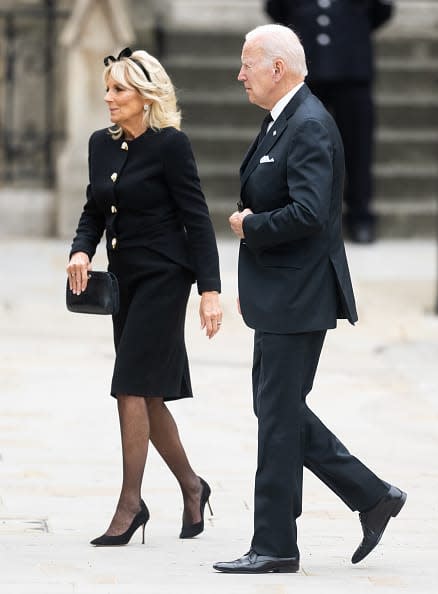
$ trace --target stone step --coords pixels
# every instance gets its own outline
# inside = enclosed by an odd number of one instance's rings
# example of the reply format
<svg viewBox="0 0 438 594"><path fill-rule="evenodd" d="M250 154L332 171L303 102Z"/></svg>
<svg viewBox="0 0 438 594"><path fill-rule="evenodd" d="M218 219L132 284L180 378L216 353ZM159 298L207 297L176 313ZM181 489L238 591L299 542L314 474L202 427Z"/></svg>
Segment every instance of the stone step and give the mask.
<svg viewBox="0 0 438 594"><path fill-rule="evenodd" d="M166 69L170 76L177 90L185 90L191 92L202 92L206 90L213 91L216 89L220 92L237 91L243 85L237 81L237 77L240 67L240 63L239 59L228 59L220 58L214 59L185 56L166 61Z"/></svg>
<svg viewBox="0 0 438 594"><path fill-rule="evenodd" d="M176 29L170 28L166 30L165 53L166 58L183 55L212 57L221 56L236 58L240 59L240 56L246 30L236 31L226 31L222 30L210 31L188 31L180 28ZM397 36L377 35L374 43L376 59L385 58L405 59L438 58L438 37L430 35L425 37L412 33L408 35Z"/></svg>
<svg viewBox="0 0 438 594"><path fill-rule="evenodd" d="M396 95L390 94L385 94L377 95L376 100L376 114L377 122L382 126L396 130L404 129L419 130L427 130L434 128L438 125L438 93L420 94L416 94L414 88L411 93L407 92Z"/></svg>
<svg viewBox="0 0 438 594"><path fill-rule="evenodd" d="M213 122L216 126L251 127L258 128L264 116L264 111L248 103L243 91L241 89L237 92L212 93L204 92L195 93L182 90L178 93L183 114L184 125L211 126ZM410 95L401 94L393 95L388 94L377 96L376 101L376 113L378 122L388 128L401 129L428 129L438 127L438 93L434 94Z"/></svg>
<svg viewBox="0 0 438 594"><path fill-rule="evenodd" d="M207 161L221 163L225 162L240 163L251 143L257 133L256 128L235 128L227 126L209 126L211 127L184 126L185 131L189 137L197 160Z"/></svg>
<svg viewBox="0 0 438 594"><path fill-rule="evenodd" d="M411 200L414 195L418 199L429 199L435 196L438 185L438 163L435 165L407 167L403 165L377 165L373 167L376 200L383 199L389 202L396 200L401 202ZM239 171L240 161L233 163L204 162L200 160L198 165L202 186L206 195L210 197L220 197L226 195L237 197L240 192Z"/></svg>
<svg viewBox="0 0 438 594"><path fill-rule="evenodd" d="M421 166L415 163L409 167L402 164L397 164L385 165L379 164L374 166L373 170L375 183L375 193L376 199L384 199L390 202L391 200L406 201L410 201L413 197L425 199L435 196L438 185L438 162L434 165L427 165Z"/></svg>
<svg viewBox="0 0 438 594"><path fill-rule="evenodd" d="M414 195L410 199L402 202L394 200L395 201L377 200L375 202L374 209L378 217L378 226L377 230L378 236L387 238L396 237L410 238L418 237L420 233L422 237L436 237L437 219L438 211L436 198L430 198L420 199Z"/></svg>
<svg viewBox="0 0 438 594"><path fill-rule="evenodd" d="M438 163L438 128L420 131L410 130L403 131L381 130L376 134L376 141L375 162L381 164L402 164L406 166L410 166L417 163L421 165ZM184 128L189 136L196 156L198 160L209 161L217 163L229 162L240 163L257 132L256 128L247 128L217 127L213 126L206 127L192 126Z"/></svg>
<svg viewBox="0 0 438 594"><path fill-rule="evenodd" d="M432 197L421 199L414 195L410 200L401 201L393 200L375 199L374 210L378 218L378 236L387 238L396 237L410 238L418 236L420 231L422 237L434 237L436 233L436 218L438 214L437 200ZM206 197L216 232L226 234L230 233L228 218L236 209L237 198L231 197Z"/></svg>
<svg viewBox="0 0 438 594"><path fill-rule="evenodd" d="M433 60L424 58L407 61L396 59L389 59L385 58L380 61L376 69L375 88L377 95L384 93L403 93L410 96L420 95L424 93L438 93L438 59Z"/></svg>
<svg viewBox="0 0 438 594"><path fill-rule="evenodd" d="M210 92L216 89L220 92L236 90L243 85L236 80L240 67L240 59L220 57L216 58L206 57L181 56L166 61L166 67L177 89L193 92L202 92L208 89ZM438 60L424 59L412 60L408 62L398 59L382 59L377 68L375 86L376 93L413 93L418 94L434 92L438 92Z"/></svg>
<svg viewBox="0 0 438 594"><path fill-rule="evenodd" d="M433 165L438 163L438 128L423 130L402 130L396 131L388 129L379 130L376 135L375 150L375 162L383 165L390 164L403 164L406 166L415 166L425 164Z"/></svg>
<svg viewBox="0 0 438 594"><path fill-rule="evenodd" d="M376 37L374 45L375 57L378 65L382 58L386 59L391 58L408 61L412 59L438 59L438 38L436 35L423 37L419 37L414 35L390 36L382 36L380 35Z"/></svg>
<svg viewBox="0 0 438 594"><path fill-rule="evenodd" d="M218 56L226 56L239 59L241 52L245 34L244 32L228 31L186 31L182 29L167 29L165 39L165 55L166 63L168 58L181 55L190 56L202 56L214 58Z"/></svg>
<svg viewBox="0 0 438 594"><path fill-rule="evenodd" d="M167 28L190 31L215 31L232 30L238 32L258 25L267 22L267 17L264 13L262 0L159 0L155 0L154 4L159 9L163 16L163 22Z"/></svg>

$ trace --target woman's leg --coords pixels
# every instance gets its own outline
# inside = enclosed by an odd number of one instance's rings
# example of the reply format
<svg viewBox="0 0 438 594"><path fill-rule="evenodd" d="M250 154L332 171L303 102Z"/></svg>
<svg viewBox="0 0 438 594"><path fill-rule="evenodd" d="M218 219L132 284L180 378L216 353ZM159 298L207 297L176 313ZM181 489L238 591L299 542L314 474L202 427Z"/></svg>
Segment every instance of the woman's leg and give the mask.
<svg viewBox="0 0 438 594"><path fill-rule="evenodd" d="M180 439L176 423L162 398L152 397L146 399L149 414L150 430L150 438L154 446L178 481L182 491L184 506L183 522L187 525L193 524L201 521L200 508L200 503L202 488L199 478L191 467Z"/></svg>
<svg viewBox="0 0 438 594"><path fill-rule="evenodd" d="M141 485L147 456L150 433L150 424L147 404L145 398L137 396L125 395L117 395L121 435L123 463L123 479L121 491L115 514L106 533L108 535L119 535L127 530L136 514L140 511Z"/></svg>

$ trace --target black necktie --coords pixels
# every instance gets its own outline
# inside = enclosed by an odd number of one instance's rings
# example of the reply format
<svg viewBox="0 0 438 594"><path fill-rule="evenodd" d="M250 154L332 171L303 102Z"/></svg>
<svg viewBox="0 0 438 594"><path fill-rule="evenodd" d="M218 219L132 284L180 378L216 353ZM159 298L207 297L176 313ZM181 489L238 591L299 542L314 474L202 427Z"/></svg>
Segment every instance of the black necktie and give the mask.
<svg viewBox="0 0 438 594"><path fill-rule="evenodd" d="M258 145L261 143L265 136L269 125L273 120L272 116L270 112L268 112L268 113L265 117L262 123L261 128L259 135Z"/></svg>
<svg viewBox="0 0 438 594"><path fill-rule="evenodd" d="M269 111L268 113L265 117L262 123L260 131L258 138L257 145L256 149L254 149L252 154L253 154L260 144L266 135L269 124L273 121L273 117ZM241 200L237 203L238 211L241 212L244 208L244 206Z"/></svg>

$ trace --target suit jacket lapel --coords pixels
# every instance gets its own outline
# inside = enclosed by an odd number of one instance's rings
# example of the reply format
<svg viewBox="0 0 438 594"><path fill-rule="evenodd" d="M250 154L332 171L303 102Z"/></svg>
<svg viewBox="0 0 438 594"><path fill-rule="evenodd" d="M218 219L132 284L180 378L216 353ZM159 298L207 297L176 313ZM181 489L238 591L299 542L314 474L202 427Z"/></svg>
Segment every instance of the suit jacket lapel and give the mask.
<svg viewBox="0 0 438 594"><path fill-rule="evenodd" d="M242 176L243 173L248 163L255 151L258 145L260 134L261 133L259 133L254 141L253 141L248 150L240 167L240 175Z"/></svg>
<svg viewBox="0 0 438 594"><path fill-rule="evenodd" d="M281 136L287 126L287 120L283 112L282 113L261 142L254 150L241 174L241 186L243 187L248 178L257 166L259 163L261 157L268 154L269 150L273 147Z"/></svg>
<svg viewBox="0 0 438 594"><path fill-rule="evenodd" d="M241 179L241 186L242 188L250 175L254 170L262 156L267 154L279 139L287 126L288 119L294 114L298 107L307 97L311 92L305 83L294 96L284 109L258 147L259 134L251 146L244 160L240 169Z"/></svg>

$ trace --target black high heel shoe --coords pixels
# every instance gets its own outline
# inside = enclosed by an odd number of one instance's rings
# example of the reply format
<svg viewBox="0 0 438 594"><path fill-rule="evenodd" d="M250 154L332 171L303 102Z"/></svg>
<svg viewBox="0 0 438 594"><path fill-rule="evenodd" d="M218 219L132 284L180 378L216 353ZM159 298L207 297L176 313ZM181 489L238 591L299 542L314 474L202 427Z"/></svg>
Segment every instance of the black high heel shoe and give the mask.
<svg viewBox="0 0 438 594"><path fill-rule="evenodd" d="M119 535L107 535L105 534L91 541L90 544L97 546L119 546L128 544L131 538L137 529L142 525L142 544L145 544L145 527L150 517L149 511L143 500L140 501L141 508L134 518L131 524L125 532Z"/></svg>
<svg viewBox="0 0 438 594"><path fill-rule="evenodd" d="M190 525L183 525L179 537L182 539L191 538L203 532L204 528L204 509L206 504L208 504L209 509L211 516L213 513L209 501L211 490L208 484L200 477L199 477L202 487L200 503L200 507L201 521Z"/></svg>

